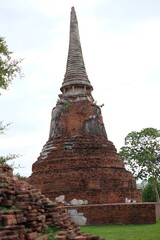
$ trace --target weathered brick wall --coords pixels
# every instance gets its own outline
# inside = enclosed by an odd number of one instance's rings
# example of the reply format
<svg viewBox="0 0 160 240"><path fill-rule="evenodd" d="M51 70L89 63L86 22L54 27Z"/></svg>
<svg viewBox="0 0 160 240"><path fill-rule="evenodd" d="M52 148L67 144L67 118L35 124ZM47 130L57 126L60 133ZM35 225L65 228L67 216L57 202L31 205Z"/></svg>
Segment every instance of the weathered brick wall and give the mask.
<svg viewBox="0 0 160 240"><path fill-rule="evenodd" d="M64 231L61 231L57 238L62 240L69 239L75 240L81 237L85 240L87 237L82 233L80 231L79 227L75 226L71 219L67 214L67 212L63 205L52 204L41 192L28 185L25 181L19 180L12 175L12 169L7 165L0 165L0 240L48 240L48 235L40 237L37 237L37 233L43 232L45 225L57 228ZM90 239L100 239L99 237L95 237L90 234ZM14 208L12 207L19 208L16 210L9 210Z"/></svg>
<svg viewBox="0 0 160 240"><path fill-rule="evenodd" d="M66 200L69 201L74 198L79 199L85 199L89 201L89 203L108 203L125 202L125 198L141 201L141 191L137 190L135 181L133 178L131 173L124 168L124 164L117 152L115 147L112 142L107 139L102 119L100 108L88 100L83 101L73 101L69 107L66 107L65 104L58 104L54 110L55 114L53 114L52 119L50 139L46 144L43 149L38 160L34 163L32 168L33 172L28 182L32 184L37 188L41 190L43 194L53 200L57 197L62 194L66 196Z"/></svg>
<svg viewBox="0 0 160 240"><path fill-rule="evenodd" d="M156 223L156 222L160 216L160 203L129 203L125 204L97 204L93 205L77 206L66 206L66 210L75 209L79 212L84 214L82 215L87 218L86 226L87 225L96 225L117 224L152 224Z"/></svg>

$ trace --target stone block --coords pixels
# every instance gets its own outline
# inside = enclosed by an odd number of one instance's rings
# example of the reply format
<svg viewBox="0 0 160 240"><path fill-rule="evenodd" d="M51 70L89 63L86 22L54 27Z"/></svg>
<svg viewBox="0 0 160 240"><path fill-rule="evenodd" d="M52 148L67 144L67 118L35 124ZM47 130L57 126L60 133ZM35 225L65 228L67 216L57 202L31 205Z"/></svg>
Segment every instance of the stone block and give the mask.
<svg viewBox="0 0 160 240"><path fill-rule="evenodd" d="M49 236L49 234L46 234L42 236L36 238L36 240L48 240Z"/></svg>
<svg viewBox="0 0 160 240"><path fill-rule="evenodd" d="M31 232L26 234L26 239L29 240L34 240L37 236L37 232Z"/></svg>
<svg viewBox="0 0 160 240"><path fill-rule="evenodd" d="M3 215L2 218L2 223L4 226L17 224L17 220L15 215Z"/></svg>
<svg viewBox="0 0 160 240"><path fill-rule="evenodd" d="M45 222L45 215L40 215L38 216L37 217L37 221Z"/></svg>
<svg viewBox="0 0 160 240"><path fill-rule="evenodd" d="M60 196L55 198L55 201L58 202L64 202L65 198L65 195L60 195Z"/></svg>
<svg viewBox="0 0 160 240"><path fill-rule="evenodd" d="M13 234L10 236L4 236L0 239L3 240L18 240L19 238L18 234Z"/></svg>
<svg viewBox="0 0 160 240"><path fill-rule="evenodd" d="M86 237L84 236L77 236L73 239L78 240L86 240Z"/></svg>
<svg viewBox="0 0 160 240"><path fill-rule="evenodd" d="M62 236L63 235L59 236L59 235L54 238L57 240L66 240L66 235Z"/></svg>

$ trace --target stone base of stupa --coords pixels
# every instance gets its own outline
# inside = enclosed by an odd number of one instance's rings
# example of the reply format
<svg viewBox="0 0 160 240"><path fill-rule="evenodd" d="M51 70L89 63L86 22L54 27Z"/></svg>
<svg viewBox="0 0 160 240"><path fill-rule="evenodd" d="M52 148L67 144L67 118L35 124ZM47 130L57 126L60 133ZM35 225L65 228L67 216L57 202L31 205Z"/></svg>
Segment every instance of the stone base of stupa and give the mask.
<svg viewBox="0 0 160 240"><path fill-rule="evenodd" d="M47 142L37 161L32 165L33 172L28 181L31 184L42 191L42 193L53 201L61 195L65 195L65 202L71 202L74 198L86 200L91 204L118 203L124 203L126 198L133 200L131 201L141 202L141 190L136 188L136 183L131 173L124 168L124 164L117 153L113 143L102 136L85 136L81 137L77 136L76 137L64 138L65 139L59 138Z"/></svg>

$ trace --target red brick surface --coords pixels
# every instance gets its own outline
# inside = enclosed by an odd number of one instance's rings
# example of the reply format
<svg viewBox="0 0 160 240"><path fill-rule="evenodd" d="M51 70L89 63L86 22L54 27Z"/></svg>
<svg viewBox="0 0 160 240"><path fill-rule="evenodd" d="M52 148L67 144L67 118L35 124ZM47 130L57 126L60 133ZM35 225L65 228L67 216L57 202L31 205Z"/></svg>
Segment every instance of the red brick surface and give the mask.
<svg viewBox="0 0 160 240"><path fill-rule="evenodd" d="M102 118L101 111L99 107L88 100L84 101L73 101L70 107L66 107L65 104L58 104L54 110L59 111L58 115L52 116L52 124L54 128L51 127L52 136L46 144L39 158L33 165L33 172L28 182L32 184L44 194L51 199L55 200L55 198L62 194L66 196L66 200L69 201L74 198L87 200L91 203L108 203L125 202L125 198L141 201L141 191L136 189L136 184L131 173L124 168L124 164L112 142L108 140L103 123Z"/></svg>
<svg viewBox="0 0 160 240"><path fill-rule="evenodd" d="M67 211L63 205L52 204L40 191L28 185L28 183L24 181L18 179L12 175L12 169L7 165L0 165L0 224L0 240L47 240L49 236L45 235L38 238L37 233L43 232L46 225L62 230L59 234L65 239L72 239L78 236L84 236L84 234L80 232L80 229L72 222L70 217L67 215ZM19 208L16 210L10 210L13 206ZM100 239L98 236L96 239Z"/></svg>
<svg viewBox="0 0 160 240"><path fill-rule="evenodd" d="M85 68L80 40L79 36L78 23L74 6L71 11L70 28L70 35L68 56L64 80L60 89L62 93L59 96L56 106L52 111L49 139L44 146L37 161L33 164L32 173L28 181L41 191L48 197L53 200L61 195L65 195L65 200L68 202L75 198L80 199L87 200L91 203L108 203L125 202L126 198L133 200L141 201L141 191L136 189L136 184L131 173L124 168L124 164L112 142L108 140L102 117L100 106L97 105L92 96L92 92L93 88L88 78Z"/></svg>
<svg viewBox="0 0 160 240"><path fill-rule="evenodd" d="M66 210L75 209L79 212L84 214L84 215L87 219L86 225L96 225L117 224L155 224L160 216L160 203L130 203L126 204L124 203L122 204L107 204L79 206L66 206Z"/></svg>

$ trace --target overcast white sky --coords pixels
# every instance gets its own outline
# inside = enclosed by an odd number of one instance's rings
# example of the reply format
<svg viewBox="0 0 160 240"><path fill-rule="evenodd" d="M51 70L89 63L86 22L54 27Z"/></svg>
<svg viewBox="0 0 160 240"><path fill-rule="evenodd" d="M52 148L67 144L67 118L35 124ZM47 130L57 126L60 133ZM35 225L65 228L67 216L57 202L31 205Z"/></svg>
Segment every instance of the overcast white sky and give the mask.
<svg viewBox="0 0 160 240"><path fill-rule="evenodd" d="M3 93L0 97L0 118L4 123L13 122L4 136L1 135L0 142L0 155L4 155L10 153L16 153L24 155L15 161L25 167L15 171L24 176L30 176L32 163L35 162L48 138L50 122L51 112L56 103L64 75L68 51L69 32L70 10L72 6L75 6L79 24L80 35L84 59L89 78L94 88L93 95L94 99L100 104L104 103L105 105L102 109L103 117L108 137L114 144L118 150L124 145L124 139L127 134L132 131L138 131L147 127L152 127L160 129L160 46L160 0L57 0L1 0L0 7L0 35L6 38L10 50L13 51L16 58L24 58L22 65L22 69L25 76L22 80L16 78L11 85L9 90Z"/></svg>

